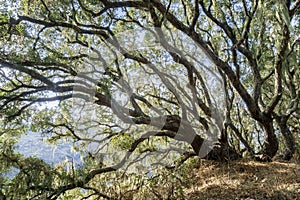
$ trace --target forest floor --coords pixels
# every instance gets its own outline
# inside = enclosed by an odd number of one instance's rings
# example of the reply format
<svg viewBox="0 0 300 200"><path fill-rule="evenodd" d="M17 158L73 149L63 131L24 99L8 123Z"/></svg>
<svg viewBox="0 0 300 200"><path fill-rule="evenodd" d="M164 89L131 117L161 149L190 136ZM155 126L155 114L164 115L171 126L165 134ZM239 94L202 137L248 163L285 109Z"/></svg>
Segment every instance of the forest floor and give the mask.
<svg viewBox="0 0 300 200"><path fill-rule="evenodd" d="M190 174L190 178L193 183L192 187L185 189L185 199L193 200L211 199L218 200L216 199L228 200L241 199L248 200L259 199L286 200L284 199L293 200L300 199L300 163L294 162L283 162L275 161L268 163L264 163L246 160L234 161L226 163L222 163L211 161L201 160L198 166Z"/></svg>

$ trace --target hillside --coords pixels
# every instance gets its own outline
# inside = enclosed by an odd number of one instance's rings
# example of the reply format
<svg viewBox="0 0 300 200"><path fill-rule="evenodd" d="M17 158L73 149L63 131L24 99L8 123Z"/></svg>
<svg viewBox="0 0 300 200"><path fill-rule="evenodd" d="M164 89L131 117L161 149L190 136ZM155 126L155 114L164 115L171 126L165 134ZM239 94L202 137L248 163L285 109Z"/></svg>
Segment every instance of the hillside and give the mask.
<svg viewBox="0 0 300 200"><path fill-rule="evenodd" d="M197 168L194 169L190 177L194 183L192 187L185 190L186 199L230 199L245 199L249 200L256 199L300 199L300 167L299 163L287 163L279 162L263 163L245 160L226 163L221 163L210 161L202 160Z"/></svg>

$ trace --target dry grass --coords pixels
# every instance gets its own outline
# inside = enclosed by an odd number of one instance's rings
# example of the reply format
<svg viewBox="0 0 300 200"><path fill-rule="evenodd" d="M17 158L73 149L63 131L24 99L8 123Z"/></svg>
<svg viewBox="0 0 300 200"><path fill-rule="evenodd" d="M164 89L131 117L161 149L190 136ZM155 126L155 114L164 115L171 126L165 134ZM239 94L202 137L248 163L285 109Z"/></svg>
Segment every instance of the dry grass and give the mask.
<svg viewBox="0 0 300 200"><path fill-rule="evenodd" d="M286 199L300 199L300 165L296 163L287 163L279 162L263 163L245 160L226 163L218 163L218 162L202 160L199 168L194 169L191 175L192 182L195 182L192 187L185 190L185 194L186 199L231 199L279 199L277 200Z"/></svg>

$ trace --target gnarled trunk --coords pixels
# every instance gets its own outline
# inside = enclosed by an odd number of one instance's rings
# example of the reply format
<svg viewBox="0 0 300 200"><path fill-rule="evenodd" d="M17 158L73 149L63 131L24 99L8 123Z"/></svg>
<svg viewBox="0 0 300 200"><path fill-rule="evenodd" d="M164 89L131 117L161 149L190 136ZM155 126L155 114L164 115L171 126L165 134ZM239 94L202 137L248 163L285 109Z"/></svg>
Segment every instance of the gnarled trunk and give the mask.
<svg viewBox="0 0 300 200"><path fill-rule="evenodd" d="M219 145L214 147L208 154L205 158L209 160L214 160L223 162L226 161L233 160L237 160L243 157L242 156L242 155L238 153L235 149L228 145L230 144L227 143L222 143Z"/></svg>
<svg viewBox="0 0 300 200"><path fill-rule="evenodd" d="M276 137L272 118L264 118L264 119L261 123L264 133L264 141L263 148L259 153L259 154L254 157L259 161L271 161L272 159L276 154L278 150L278 142L277 137Z"/></svg>
<svg viewBox="0 0 300 200"><path fill-rule="evenodd" d="M290 160L293 156L295 152L295 140L290 130L287 125L287 122L288 118L286 117L279 117L277 118L276 119L277 123L279 127L279 129L283 136L284 136L286 148L284 150L280 155L280 158L284 160Z"/></svg>
<svg viewBox="0 0 300 200"><path fill-rule="evenodd" d="M221 135L219 139L218 140L218 145L215 145L207 155L205 158L209 160L215 160L223 162L226 161L232 160L236 160L242 158L242 156L233 148L229 145L228 140L228 135L226 130L228 129L224 128L221 132Z"/></svg>

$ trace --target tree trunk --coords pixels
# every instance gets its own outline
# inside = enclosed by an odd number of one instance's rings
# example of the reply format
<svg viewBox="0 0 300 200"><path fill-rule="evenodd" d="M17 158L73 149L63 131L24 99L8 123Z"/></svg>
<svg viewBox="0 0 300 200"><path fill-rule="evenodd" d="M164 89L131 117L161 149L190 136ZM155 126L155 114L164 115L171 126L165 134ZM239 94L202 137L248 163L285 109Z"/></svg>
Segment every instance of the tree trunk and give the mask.
<svg viewBox="0 0 300 200"><path fill-rule="evenodd" d="M279 127L279 129L284 137L285 141L286 148L284 150L280 155L280 158L284 160L291 160L295 152L295 140L292 134L287 125L287 122L288 118L286 117L280 117L276 118L277 123Z"/></svg>
<svg viewBox="0 0 300 200"><path fill-rule="evenodd" d="M212 160L220 161L222 162L230 160L236 160L242 157L241 156L241 155L236 152L236 150L229 146L227 138L222 134L220 139L218 139L218 144L213 144L209 141L205 140L198 135L196 134L194 135L193 136L193 141L190 143L193 149L197 156L198 156L205 159Z"/></svg>
<svg viewBox="0 0 300 200"><path fill-rule="evenodd" d="M215 145L205 158L209 160L214 160L224 162L224 161L235 160L242 158L242 157L234 148L230 147L229 143L228 142L228 135L226 131L227 130L226 128L222 130L220 138L218 140L218 145Z"/></svg>
<svg viewBox="0 0 300 200"><path fill-rule="evenodd" d="M264 141L263 148L258 155L255 156L255 158L259 161L269 162L273 160L272 159L276 154L278 150L278 141L276 136L275 133L273 125L273 120L270 116L270 118L265 117L263 121L261 123L264 133Z"/></svg>
<svg viewBox="0 0 300 200"><path fill-rule="evenodd" d="M220 145L216 146L210 151L206 157L203 158L210 160L214 160L224 162L232 160L237 160L242 158L242 155L237 152L234 148L230 147L228 143L221 143Z"/></svg>

